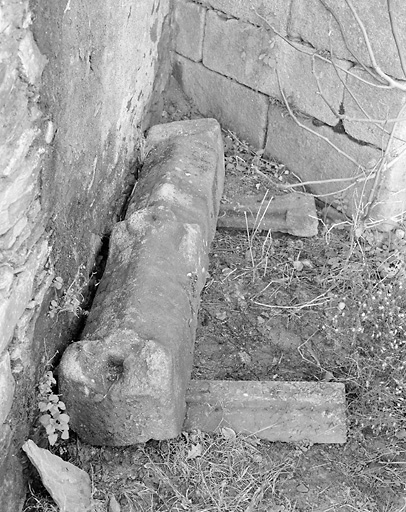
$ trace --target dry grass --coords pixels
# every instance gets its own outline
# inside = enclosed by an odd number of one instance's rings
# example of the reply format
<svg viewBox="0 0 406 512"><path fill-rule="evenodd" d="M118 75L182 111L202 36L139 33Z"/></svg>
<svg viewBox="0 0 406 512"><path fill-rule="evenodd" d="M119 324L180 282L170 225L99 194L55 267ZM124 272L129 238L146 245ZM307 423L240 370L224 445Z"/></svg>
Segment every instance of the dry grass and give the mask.
<svg viewBox="0 0 406 512"><path fill-rule="evenodd" d="M146 450L147 463L143 465L152 480L157 484L151 493L151 487L135 492L125 492L124 496L133 510L170 511L186 510L204 512L224 511L225 512L284 511L289 512L295 510L294 505L284 498L277 495L276 485L279 478L286 478L292 467L292 460L273 461L264 456L259 441L252 437L237 435L229 429L223 429L219 434L211 435L200 432L185 433L181 439L166 444L167 452L158 463Z"/></svg>

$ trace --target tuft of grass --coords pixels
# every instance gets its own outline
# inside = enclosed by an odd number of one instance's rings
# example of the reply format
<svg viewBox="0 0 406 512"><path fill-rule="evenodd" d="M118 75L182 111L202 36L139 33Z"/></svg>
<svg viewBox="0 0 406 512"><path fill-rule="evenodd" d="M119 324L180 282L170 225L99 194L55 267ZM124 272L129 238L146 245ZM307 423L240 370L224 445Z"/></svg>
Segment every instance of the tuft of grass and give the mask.
<svg viewBox="0 0 406 512"><path fill-rule="evenodd" d="M228 512L280 512L293 512L296 506L276 491L276 486L279 479L287 478L292 470L293 459L277 460L266 457L259 441L254 437L234 433L231 429L223 428L216 434L209 434L198 431L183 434L181 438L168 442L165 455L159 460L147 451L145 453L148 461L144 466L150 478L145 480L156 484L142 489L138 488L135 493L128 490L123 493L134 510L175 511L186 510L190 511L207 512L221 511Z"/></svg>

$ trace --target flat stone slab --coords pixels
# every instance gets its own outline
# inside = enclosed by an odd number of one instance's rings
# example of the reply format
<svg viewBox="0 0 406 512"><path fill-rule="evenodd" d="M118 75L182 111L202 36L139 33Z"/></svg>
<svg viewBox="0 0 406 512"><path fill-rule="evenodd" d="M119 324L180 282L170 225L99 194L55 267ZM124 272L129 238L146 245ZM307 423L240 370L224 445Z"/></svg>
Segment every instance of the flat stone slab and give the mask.
<svg viewBox="0 0 406 512"><path fill-rule="evenodd" d="M186 397L188 406L186 419L184 425L185 430L198 429L211 432L221 427L229 427L238 432L252 433L261 438L273 441L289 442L308 441L314 443L346 443L346 409L344 385L340 383L318 382L246 381L203 381L191 381Z"/></svg>
<svg viewBox="0 0 406 512"><path fill-rule="evenodd" d="M42 482L59 508L60 512L90 512L92 503L91 501L92 487L89 475L84 471L79 468L44 449L40 448L31 440L27 440L22 447L30 460L39 472Z"/></svg>
<svg viewBox="0 0 406 512"><path fill-rule="evenodd" d="M234 197L231 202L221 203L218 221L218 227L242 229L254 229L287 233L296 236L307 237L316 236L318 233L318 219L316 210L314 197L309 194L290 193L286 195L264 197L248 196Z"/></svg>
<svg viewBox="0 0 406 512"><path fill-rule="evenodd" d="M220 126L213 118L156 125L150 131L145 146L146 158L124 221L117 224L111 235L108 261L81 340L69 346L63 356L60 367L60 389L70 415L70 426L86 442L96 445L123 446L154 439L175 438L181 431L185 413L185 395L191 373L200 294L205 282L209 262L208 255L215 230L224 181L224 164L223 145Z"/></svg>

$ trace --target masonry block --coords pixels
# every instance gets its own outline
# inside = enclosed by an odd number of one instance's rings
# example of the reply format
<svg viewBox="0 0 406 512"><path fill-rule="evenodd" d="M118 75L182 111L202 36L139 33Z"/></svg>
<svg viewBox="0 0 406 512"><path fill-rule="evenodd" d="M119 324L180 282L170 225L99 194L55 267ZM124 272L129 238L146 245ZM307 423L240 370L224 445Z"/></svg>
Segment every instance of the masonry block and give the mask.
<svg viewBox="0 0 406 512"><path fill-rule="evenodd" d="M111 239L107 265L81 341L72 344L64 353L60 367L60 389L71 419L71 426L85 442L97 445L129 445L151 439L164 439L174 437L180 433L185 414L185 393L190 379L200 294L205 282L210 244L215 232L220 198L222 194L224 178L223 147L220 125L213 119L201 119L155 126L150 130L146 145L146 159L125 220L114 227Z"/></svg>
<svg viewBox="0 0 406 512"><path fill-rule="evenodd" d="M315 443L346 443L346 410L344 385L340 383L314 382L240 381L191 381L187 394L187 415L184 427L186 430L197 429L210 432L222 427L231 427L234 431L257 435L261 438L273 441L289 442L308 441Z"/></svg>
<svg viewBox="0 0 406 512"><path fill-rule="evenodd" d="M324 126L318 127L314 125L307 119L302 118L298 119L305 129L298 125L285 110L276 105L270 105L268 132L265 153L283 163L303 181L314 181L318 182L308 187L315 194L351 216L362 212L361 197L368 197L368 193L374 180L363 180L352 187L350 181L344 181L330 182L336 179L352 178L361 174L359 164L367 169L366 176L379 161L382 153L377 149L351 141L345 134L334 132L330 127ZM332 144L336 146L341 153L334 149ZM344 151L353 161L344 156Z"/></svg>
<svg viewBox="0 0 406 512"><path fill-rule="evenodd" d="M381 84L376 81L365 71L358 69L351 69L351 75L347 75L346 84L347 88L344 97L344 113L346 117L344 120L344 127L347 133L359 140L368 142L380 148L385 149L391 132L394 126L394 122L386 122L391 119L404 118L397 123L406 127L405 115L399 115L406 98L406 93L396 89L383 89L379 87Z"/></svg>
<svg viewBox="0 0 406 512"><path fill-rule="evenodd" d="M237 133L240 137L258 148L263 148L267 123L268 97L250 89L206 68L201 64L195 63L178 55L175 58L174 75L184 92L193 102L202 115L215 117L223 126Z"/></svg>
<svg viewBox="0 0 406 512"><path fill-rule="evenodd" d="M293 0L268 0L265 2L262 0L251 0L248 2L245 0L205 0L204 3L214 9L222 12L237 19L243 20L259 26L268 23L274 27L283 34L286 34L289 17L291 2Z"/></svg>
<svg viewBox="0 0 406 512"><path fill-rule="evenodd" d="M325 9L319 0L293 0L288 31L290 36L306 41L318 50L332 51L339 58L371 66L367 48L361 29L345 0L325 0L325 4L329 7L339 21L345 35L345 41L341 34L340 28L330 11ZM355 9L365 28L378 64L385 72L392 76L405 79L401 65L390 22L386 0L357 0L354 4ZM397 27L400 48L406 48L406 3L399 1L392 5L393 11L392 15Z"/></svg>
<svg viewBox="0 0 406 512"><path fill-rule="evenodd" d="M345 73L320 59L318 55L307 47L297 44L297 49L278 36L270 29L266 30L235 19L226 19L212 11L208 12L203 50L203 64L210 69L234 79L240 83L277 99L282 100L278 77L286 96L295 108L330 125L336 125L338 121L330 106L338 113L343 99L344 89ZM341 61L336 63L343 69L349 69L349 62Z"/></svg>
<svg viewBox="0 0 406 512"><path fill-rule="evenodd" d="M202 60L202 54L206 9L199 5L190 1L184 0L176 0L174 9L175 33L175 50L180 54L192 60L197 62Z"/></svg>
<svg viewBox="0 0 406 512"><path fill-rule="evenodd" d="M0 425L4 423L11 409L14 393L15 386L15 382L11 370L10 363L10 359L8 351L5 351L0 357Z"/></svg>

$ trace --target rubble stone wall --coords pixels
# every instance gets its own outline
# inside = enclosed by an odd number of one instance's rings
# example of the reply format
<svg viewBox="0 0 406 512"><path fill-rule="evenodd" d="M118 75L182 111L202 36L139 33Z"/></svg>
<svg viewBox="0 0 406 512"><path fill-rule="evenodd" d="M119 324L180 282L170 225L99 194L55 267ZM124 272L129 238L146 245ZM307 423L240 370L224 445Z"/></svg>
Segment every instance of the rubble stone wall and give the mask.
<svg viewBox="0 0 406 512"><path fill-rule="evenodd" d="M4 0L0 5L0 360L0 511L15 512L21 509L26 489L23 476L24 462L20 447L28 436L36 438L35 421L38 417L37 384L50 364L55 362L76 331L83 289L88 280L103 238L108 234L120 213L138 159L142 131L152 122L150 113L159 110L159 93L164 86L165 70L159 63L167 61L169 0L130 1L44 2L40 0Z"/></svg>
<svg viewBox="0 0 406 512"><path fill-rule="evenodd" d="M393 2L392 23L385 0L354 0L354 14L345 0L203 0L177 0L175 16L177 26L174 75L202 114L216 117L223 125L267 154L285 164L305 181L345 178L348 182L314 184L311 191L324 196L338 208L360 217L369 210L371 222L387 220L381 227L391 227L391 220L402 218L406 203L406 157L402 152L406 131L405 115L401 112L406 96L405 80L406 44L406 4L400 1ZM374 67L398 83L400 88L382 87L388 80L379 81L371 76ZM375 195L370 208L367 202L379 188L379 196ZM368 49L369 43L376 60L375 64ZM393 131L394 136L388 148L388 142ZM364 38L362 29L367 33L368 41ZM395 126L395 118L403 118ZM293 116L289 113L286 103L290 106ZM351 181L358 174L361 179Z"/></svg>

